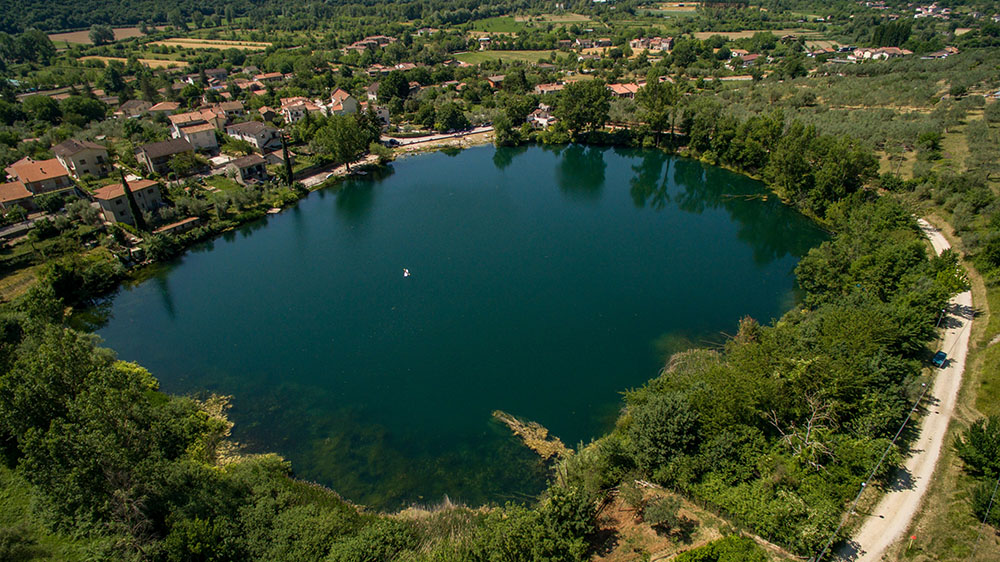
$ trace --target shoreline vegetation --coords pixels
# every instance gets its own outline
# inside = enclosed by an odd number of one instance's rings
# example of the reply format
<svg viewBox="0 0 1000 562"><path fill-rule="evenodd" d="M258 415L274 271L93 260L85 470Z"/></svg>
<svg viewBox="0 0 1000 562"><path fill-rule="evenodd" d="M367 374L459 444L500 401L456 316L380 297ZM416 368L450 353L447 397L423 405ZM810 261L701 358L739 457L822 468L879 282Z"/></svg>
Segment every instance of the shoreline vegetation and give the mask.
<svg viewBox="0 0 1000 562"><path fill-rule="evenodd" d="M508 426L512 433L518 437L526 446L539 455L542 462L566 458L572 454L572 450L565 446L558 437L550 436L548 430L536 422L520 420L509 414L500 410L495 410L492 414L493 418Z"/></svg>
<svg viewBox="0 0 1000 562"><path fill-rule="evenodd" d="M538 511L510 506L471 518L471 529L493 528L493 532L511 533L512 513L535 520L541 530L520 534L523 549L534 550L537 544L554 544L561 557L577 559L591 548L599 498L616 492L620 479L651 478L668 489L694 499L747 531L802 553L812 550L834 527L848 490L853 489L886 442L880 437L899 420L919 378L918 358L934 334L931 315L959 284L946 274L954 269L953 256L929 261L913 218L892 199L859 192L828 207L834 238L809 253L796 271L807 294L804 308L792 310L774 326L762 326L746 318L723 352L699 350L676 355L662 375L626 395L626 410L613 432L571 455L559 453L543 427L500 414L496 416L533 450L560 457L556 471L560 478L547 492ZM154 380L140 368L119 363L74 331L61 326L64 305L44 282L29 292L7 321L16 323L22 339L10 357L11 371L24 378L3 380L5 394L41 375L29 361L57 361L43 352L76 347L75 356L93 355L110 373L143 373L139 380ZM30 480L51 500L55 518L79 518L82 505L68 500L64 486L83 486L58 475L80 473L75 462L102 462L96 458L57 461L49 452L36 460L24 459L60 445L51 444L40 450L34 442L43 435L59 443L58 430L8 434L9 451L27 466L53 465ZM767 492L749 480L745 492L765 502L741 507L698 473L724 467L767 442L774 467L797 475ZM190 430L184 450L198 450L201 462L213 467L227 427L215 415L203 417L194 409L183 415L203 420ZM774 527L772 518L790 508L782 494L804 494L803 485L815 486L831 476L841 457L856 458L852 465L838 468L837 485L812 498L793 519ZM859 270L843 259L854 254L877 256L884 239L895 240L896 266L912 270L910 282L874 262ZM249 465L269 463L268 478L290 478L289 466L273 456L267 455L221 466L230 479ZM828 361L832 354L812 347L841 347L858 333L866 333L867 347L849 353L846 364ZM784 397L782 409L750 413L770 392L747 391L763 384ZM873 435L860 440L838 434L839 418L866 420L859 429ZM850 383L847 394L824 397L824 386L836 388L857 377L889 377L876 384ZM795 421L803 411L812 415L822 438L804 437ZM0 400L0 410L10 419L29 417L25 405ZM724 434L738 448L717 453L708 434ZM736 393L749 403L716 404L708 396ZM894 322L915 315L924 328L912 333ZM80 372L78 379L57 386L74 389L98 377ZM795 343L798 331L818 330L819 341ZM876 477L885 480L901 454L891 447L890 462ZM403 550L416 543L410 528L395 545ZM45 416L73 416L73 412L44 412L35 427L44 427ZM829 381L800 388L805 374ZM128 377L111 387L127 397ZM868 374L870 361L890 362ZM113 515L87 511L96 522ZM871 395L872 387L889 391L880 398ZM91 399L72 392L62 400ZM715 460L696 460L704 454L723 455ZM364 540L389 541L385 535L376 534ZM382 526L397 519L374 516ZM35 338L59 340L55 345L41 343ZM168 396L168 405L188 400ZM141 410L149 405L132 394ZM798 529L794 535L780 533L778 529ZM768 379L754 379L762 367ZM776 345L785 352L764 352ZM471 548L466 540L452 547ZM168 465L190 457L186 452ZM146 389L155 389L155 382L145 382ZM546 540L538 532L553 534ZM783 374L773 380L773 370Z"/></svg>
<svg viewBox="0 0 1000 562"><path fill-rule="evenodd" d="M166 9L87 0L75 5L31 0L0 22L0 134L4 165L26 158L52 158L51 147L68 139L99 141L124 169L137 169L133 149L172 135L167 115L111 119L112 108L128 102L169 102L183 112L239 99L254 119L283 124L300 160L293 171L311 170L310 185L267 184L243 190L230 178L167 183L173 220L196 216L206 223L180 236L148 235L141 248L152 263L165 263L194 244L257 220L341 179L324 165L352 162L367 149L383 162L391 156L373 127L360 139L350 117L330 115L285 123L278 106L345 90L386 111L401 137L491 123L496 145L537 144L648 147L760 179L772 193L829 231L831 238L805 255L795 270L803 301L767 325L746 317L721 346L672 354L662 372L625 395L614 430L590 443L568 449L539 425L496 411L495 419L554 466L552 482L536 501L471 509L449 503L385 515L351 504L329 489L296 479L293 467L275 454L243 456L230 440L224 399L197 400L161 393L154 375L102 348L72 314L120 285L153 272L131 261L133 227L104 225L84 204L34 226L17 254L6 257L4 287L13 293L0 311L0 559L439 561L672 560L680 562L757 562L814 557L826 542L847 539L851 525L836 532L860 485L877 465L870 488L883 489L913 443L912 431L891 442L925 383L943 305L971 284L983 312L1000 302L1000 92L994 65L1000 31L992 3L963 0L945 7L887 2L756 6L727 2L655 10L630 0L554 6L541 2L307 3L181 2ZM1000 515L989 494L1000 475L1000 319L978 320L958 411L924 509L910 528L920 539L888 551L901 559L987 560L996 549ZM935 217L955 249L932 255L914 216ZM484 135L395 150L396 156L490 142ZM43 30L88 29L80 43L53 44ZM177 163L174 179L206 164L200 155ZM229 154L255 152L219 132ZM80 187L92 192L107 181L88 177ZM136 26L122 38L108 24ZM61 200L39 201L56 213ZM183 68L149 68L149 61Z"/></svg>

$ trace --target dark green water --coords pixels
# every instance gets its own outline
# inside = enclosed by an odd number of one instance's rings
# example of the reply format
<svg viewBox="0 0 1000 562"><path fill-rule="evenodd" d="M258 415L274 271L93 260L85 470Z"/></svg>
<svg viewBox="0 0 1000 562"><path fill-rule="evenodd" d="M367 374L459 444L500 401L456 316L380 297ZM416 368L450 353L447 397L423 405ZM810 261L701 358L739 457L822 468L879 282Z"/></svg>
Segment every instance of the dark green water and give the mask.
<svg viewBox="0 0 1000 562"><path fill-rule="evenodd" d="M413 157L396 162L388 173L349 182L340 190L314 193L293 209L196 248L146 282L120 291L109 305L111 318L98 332L122 359L138 361L153 372L167 392L232 394L235 437L254 451L276 451L292 461L298 476L326 484L352 500L384 508L450 498L471 503L523 498L541 490L547 470L489 414L497 408L541 423L570 445L598 436L611 427L620 407L620 392L654 377L667 354L686 345L719 342L745 314L766 322L794 304L793 269L799 257L824 238L816 227L771 197L763 202L761 184L728 172L655 152L570 146L561 148L475 149Z"/></svg>

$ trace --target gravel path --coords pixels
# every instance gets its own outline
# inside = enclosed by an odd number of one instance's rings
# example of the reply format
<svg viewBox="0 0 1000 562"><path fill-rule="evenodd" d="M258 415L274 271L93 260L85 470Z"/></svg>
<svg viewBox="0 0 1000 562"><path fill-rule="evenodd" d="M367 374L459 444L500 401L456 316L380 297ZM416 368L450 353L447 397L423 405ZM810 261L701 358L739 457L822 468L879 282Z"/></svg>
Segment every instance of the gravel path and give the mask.
<svg viewBox="0 0 1000 562"><path fill-rule="evenodd" d="M929 396L924 403L926 414L922 420L918 439L913 443L912 452L867 521L839 553L841 559L871 562L882 560L890 546L903 537L920 506L923 497L928 488L946 438L947 429L955 408L967 354L973 314L971 292L967 291L954 297L950 302L942 322L944 333L941 349L949 355L944 368L938 370ZM951 246L938 230L922 219L917 220L938 254Z"/></svg>

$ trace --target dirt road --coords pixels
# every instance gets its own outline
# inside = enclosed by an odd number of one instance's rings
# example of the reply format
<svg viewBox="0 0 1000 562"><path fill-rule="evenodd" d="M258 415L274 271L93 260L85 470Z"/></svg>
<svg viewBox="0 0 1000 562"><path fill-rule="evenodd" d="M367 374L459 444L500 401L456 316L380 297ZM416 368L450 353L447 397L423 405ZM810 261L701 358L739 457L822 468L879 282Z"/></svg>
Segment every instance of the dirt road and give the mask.
<svg viewBox="0 0 1000 562"><path fill-rule="evenodd" d="M837 553L841 559L871 562L882 560L888 548L903 536L920 506L922 498L927 490L945 440L948 426L954 411L967 355L973 315L971 292L967 291L953 297L941 321L944 331L941 349L949 355L944 368L936 369L936 376L928 398L924 402L926 414L921 421L920 434L912 448L913 452L867 520L846 546ZM923 219L918 221L938 254L951 247L942 234Z"/></svg>

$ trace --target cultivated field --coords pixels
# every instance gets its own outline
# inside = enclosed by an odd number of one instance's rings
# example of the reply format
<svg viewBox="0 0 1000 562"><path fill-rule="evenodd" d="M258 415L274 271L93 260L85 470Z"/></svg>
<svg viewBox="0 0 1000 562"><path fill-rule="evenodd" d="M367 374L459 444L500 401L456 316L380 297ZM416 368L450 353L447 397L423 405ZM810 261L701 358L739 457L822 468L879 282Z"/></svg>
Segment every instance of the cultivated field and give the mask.
<svg viewBox="0 0 1000 562"><path fill-rule="evenodd" d="M667 12L679 12L677 13L693 12L697 10L699 2L665 2L656 5L652 11Z"/></svg>
<svg viewBox="0 0 1000 562"><path fill-rule="evenodd" d="M188 62L183 61L167 60L157 59L138 59L139 62L152 68L181 67L188 66ZM126 64L128 59L120 57L92 56L81 57L81 60L100 60L106 62L114 60L119 61Z"/></svg>
<svg viewBox="0 0 1000 562"><path fill-rule="evenodd" d="M835 45L840 45L840 43L836 41L822 40L811 40L806 42L806 47L810 49L814 50L818 49L831 48Z"/></svg>
<svg viewBox="0 0 1000 562"><path fill-rule="evenodd" d="M516 33L521 31L525 28L525 24L518 21L512 16L500 16L479 20L472 23L473 30L488 32L495 32Z"/></svg>
<svg viewBox="0 0 1000 562"><path fill-rule="evenodd" d="M265 42L238 41L198 39L180 38L175 38L151 43L152 45L161 46L180 47L194 49L229 49L233 48L243 50L264 50L272 44Z"/></svg>
<svg viewBox="0 0 1000 562"><path fill-rule="evenodd" d="M799 28L792 29L770 30L746 30L735 32L696 32L692 34L696 39L703 40L713 36L718 35L725 37L730 40L746 38L752 37L755 33L771 33L778 37L786 35L792 35L808 37L813 36L818 36L820 32Z"/></svg>
<svg viewBox="0 0 1000 562"><path fill-rule="evenodd" d="M533 51L523 50L502 51L500 50L489 50L483 51L459 53L455 55L456 59L469 64L478 64L485 61L490 61L499 59L506 62L515 61L537 62L543 58L547 58L552 51L546 50Z"/></svg>
<svg viewBox="0 0 1000 562"><path fill-rule="evenodd" d="M82 30L73 32L50 34L48 35L49 39L55 43L57 47L61 44L66 42L74 44L93 44L89 36L90 30ZM123 28L113 28L115 40L119 40L133 37L137 37L142 35L137 27L127 27ZM162 30L165 26L158 26L157 29Z"/></svg>
<svg viewBox="0 0 1000 562"><path fill-rule="evenodd" d="M590 21L590 17L585 15L570 13L562 14L543 14L539 16L514 16L516 22L527 22L532 21L554 23L581 23Z"/></svg>

